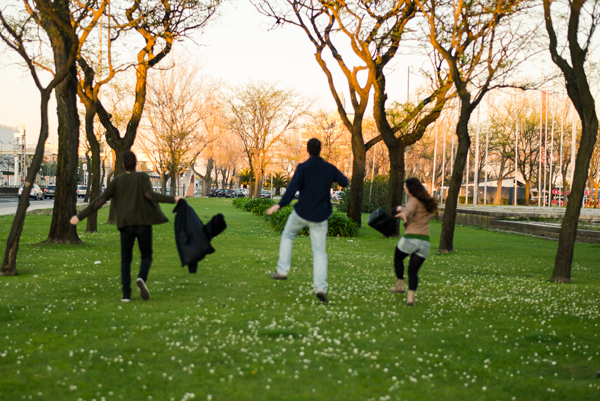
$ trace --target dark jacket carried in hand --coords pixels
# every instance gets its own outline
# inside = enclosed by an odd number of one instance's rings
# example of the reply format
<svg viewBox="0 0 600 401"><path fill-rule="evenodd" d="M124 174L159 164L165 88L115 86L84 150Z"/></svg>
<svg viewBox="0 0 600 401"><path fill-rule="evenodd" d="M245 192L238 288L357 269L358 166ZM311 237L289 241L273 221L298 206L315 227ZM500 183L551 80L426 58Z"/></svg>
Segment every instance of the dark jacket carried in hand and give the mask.
<svg viewBox="0 0 600 401"><path fill-rule="evenodd" d="M198 264L206 255L216 252L211 245L211 240L227 228L223 215L219 214L215 215L207 225L204 225L202 221L188 203L182 199L177 204L173 211L176 215L174 225L175 239L182 266L188 265L189 273L196 273Z"/></svg>

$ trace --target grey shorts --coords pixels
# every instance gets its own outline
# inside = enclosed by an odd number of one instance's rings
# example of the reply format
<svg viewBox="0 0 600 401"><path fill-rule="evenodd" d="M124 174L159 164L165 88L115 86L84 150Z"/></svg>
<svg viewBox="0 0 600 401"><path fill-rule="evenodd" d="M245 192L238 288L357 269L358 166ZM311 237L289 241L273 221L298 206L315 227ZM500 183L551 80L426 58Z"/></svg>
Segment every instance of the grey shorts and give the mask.
<svg viewBox="0 0 600 401"><path fill-rule="evenodd" d="M426 260L428 255L430 247L430 242L425 240L415 238L411 238L401 237L397 245L398 249L402 252L408 254L414 253Z"/></svg>

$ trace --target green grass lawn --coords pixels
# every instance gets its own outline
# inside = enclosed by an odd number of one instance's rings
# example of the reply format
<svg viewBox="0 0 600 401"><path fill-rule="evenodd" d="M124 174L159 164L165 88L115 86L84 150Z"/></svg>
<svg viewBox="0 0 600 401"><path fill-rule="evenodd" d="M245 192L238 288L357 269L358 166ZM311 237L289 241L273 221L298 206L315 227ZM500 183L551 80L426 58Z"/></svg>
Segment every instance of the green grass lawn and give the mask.
<svg viewBox="0 0 600 401"><path fill-rule="evenodd" d="M51 216L31 215L26 218L18 259L18 277L0 277L0 400L325 400L600 400L600 327L600 244L576 244L572 284L549 283L557 242L466 227L456 227L454 254L436 254L441 224L432 222L432 253L422 267L416 307L406 307L404 296L387 292L395 280L392 263L395 240L382 238L364 223L357 238L328 238L330 304L319 303L312 290L312 255L308 236L296 239L292 269L288 281L272 281L268 276L276 264L280 237L261 218L233 208L229 199L194 199L190 201L204 221L221 211L230 227L212 242L217 251L200 263L197 275L192 275L179 265L171 222L154 228L154 260L148 283L151 301L141 301L135 287L132 303L121 303L119 234L115 226L100 225L98 234L84 234L85 221L78 226L85 246L38 244L47 237ZM14 217L0 217L3 246ZM134 270L137 274L139 251L134 252ZM107 208L103 208L98 221L106 222ZM165 213L172 219L172 205L164 205Z"/></svg>

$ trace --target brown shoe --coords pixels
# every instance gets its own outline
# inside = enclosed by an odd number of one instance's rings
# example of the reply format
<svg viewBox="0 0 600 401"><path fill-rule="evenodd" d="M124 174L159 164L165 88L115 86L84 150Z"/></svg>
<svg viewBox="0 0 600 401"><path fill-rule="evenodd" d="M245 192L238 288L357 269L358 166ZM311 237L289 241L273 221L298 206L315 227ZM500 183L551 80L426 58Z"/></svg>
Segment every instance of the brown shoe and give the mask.
<svg viewBox="0 0 600 401"><path fill-rule="evenodd" d="M395 286L391 287L389 290L390 292L395 293L405 293L405 280L403 279L397 279L396 282Z"/></svg>
<svg viewBox="0 0 600 401"><path fill-rule="evenodd" d="M416 291L409 290L407 296L407 306L414 306L415 304Z"/></svg>
<svg viewBox="0 0 600 401"><path fill-rule="evenodd" d="M282 280L287 280L287 275L280 274L276 272L272 273L271 272L270 277L271 279Z"/></svg>
<svg viewBox="0 0 600 401"><path fill-rule="evenodd" d="M328 298L326 293L322 291L320 291L316 293L317 298L322 302L324 303L328 303Z"/></svg>

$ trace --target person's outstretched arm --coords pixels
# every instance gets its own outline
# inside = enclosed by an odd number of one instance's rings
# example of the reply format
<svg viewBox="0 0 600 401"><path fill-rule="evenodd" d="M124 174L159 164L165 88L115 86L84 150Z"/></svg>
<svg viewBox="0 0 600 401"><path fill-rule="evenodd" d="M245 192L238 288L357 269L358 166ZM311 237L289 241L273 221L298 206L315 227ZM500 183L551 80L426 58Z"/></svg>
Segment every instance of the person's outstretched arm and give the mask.
<svg viewBox="0 0 600 401"><path fill-rule="evenodd" d="M108 200L111 196L109 194L109 189L112 189L109 183L109 188L103 193L98 197L89 203L88 207L83 210L78 214L71 217L70 224L75 225L80 221L85 219L92 213L98 211Z"/></svg>
<svg viewBox="0 0 600 401"><path fill-rule="evenodd" d="M346 187L349 185L349 181L347 177L336 168L335 181L342 187Z"/></svg>

